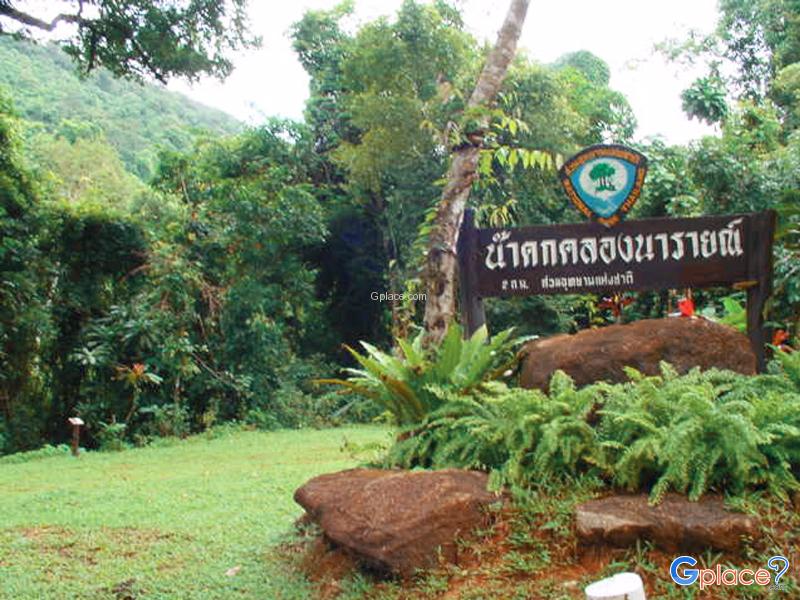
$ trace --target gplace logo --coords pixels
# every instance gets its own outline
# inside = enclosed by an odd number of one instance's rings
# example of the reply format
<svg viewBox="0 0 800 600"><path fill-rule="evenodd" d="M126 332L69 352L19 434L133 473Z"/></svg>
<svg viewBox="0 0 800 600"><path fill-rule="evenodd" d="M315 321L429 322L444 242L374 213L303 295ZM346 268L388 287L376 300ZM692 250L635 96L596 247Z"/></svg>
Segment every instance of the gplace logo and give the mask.
<svg viewBox="0 0 800 600"><path fill-rule="evenodd" d="M777 555L770 558L767 562L767 566L776 573L775 579L773 584L771 571L764 568L756 569L758 570L725 568L718 564L715 569L684 568L697 566L697 560L690 556L680 556L674 559L670 567L670 575L674 582L682 586L689 586L698 582L701 590L713 585L736 586L740 585L749 586L756 585L765 587L772 584L772 589L783 589L779 581L789 567L789 560L783 556Z"/></svg>

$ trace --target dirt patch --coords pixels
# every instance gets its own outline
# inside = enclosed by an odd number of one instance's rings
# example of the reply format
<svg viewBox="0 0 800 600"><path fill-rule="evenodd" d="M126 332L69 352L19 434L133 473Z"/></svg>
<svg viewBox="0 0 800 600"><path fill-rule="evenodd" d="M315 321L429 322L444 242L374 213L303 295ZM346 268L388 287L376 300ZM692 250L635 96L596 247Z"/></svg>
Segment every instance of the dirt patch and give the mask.
<svg viewBox="0 0 800 600"><path fill-rule="evenodd" d="M116 600L136 600L144 594L144 592L138 588L137 583L135 578L131 578L120 582L113 586L104 590L107 593Z"/></svg>
<svg viewBox="0 0 800 600"><path fill-rule="evenodd" d="M383 579L363 570L348 556L311 532L301 541L286 547L296 568L304 573L317 587L319 597L328 600L337 598L357 572L372 583L367 598L398 597L409 600L431 599L464 600L483 598L583 599L585 585L621 571L634 571L642 577L649 597L671 597L677 590L669 575L670 564L676 555L642 543L630 549L616 549L594 546L582 549L577 540L569 511L563 501L554 500L551 505L544 504L532 512L524 512L508 506L500 511L492 527L478 534L478 540L461 546L455 566L443 564L410 581ZM720 564L744 568L764 567L768 557L783 553L793 565L800 560L800 516L788 506L777 501L759 502L755 508L761 519L763 531L740 552L704 552L695 555L702 567ZM749 596L740 589L719 587L707 590L696 598L734 600ZM798 592L797 584L792 583L786 597Z"/></svg>
<svg viewBox="0 0 800 600"><path fill-rule="evenodd" d="M320 537L312 541L301 556L300 569L308 575L309 579L317 585L320 600L325 600L336 598L342 590L341 583L356 572L358 568L358 563L342 550L334 547Z"/></svg>
<svg viewBox="0 0 800 600"><path fill-rule="evenodd" d="M148 551L155 545L161 542L174 539L178 534L151 529L125 528L74 529L57 526L42 526L17 529L18 533L34 544L36 552L43 555L55 556L71 563L79 563L86 566L92 566L110 555L132 559Z"/></svg>

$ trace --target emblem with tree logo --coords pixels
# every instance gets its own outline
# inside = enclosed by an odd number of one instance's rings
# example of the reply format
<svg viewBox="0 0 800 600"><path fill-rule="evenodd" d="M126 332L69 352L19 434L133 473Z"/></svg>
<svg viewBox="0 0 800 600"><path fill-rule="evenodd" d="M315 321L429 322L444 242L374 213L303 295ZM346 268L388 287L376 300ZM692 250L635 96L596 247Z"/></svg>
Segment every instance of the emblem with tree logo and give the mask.
<svg viewBox="0 0 800 600"><path fill-rule="evenodd" d="M634 205L641 192L647 170L647 160L645 156L633 149L618 145L596 145L585 149L568 160L560 170L560 177L567 195L579 210L588 217L608 227L617 224Z"/></svg>

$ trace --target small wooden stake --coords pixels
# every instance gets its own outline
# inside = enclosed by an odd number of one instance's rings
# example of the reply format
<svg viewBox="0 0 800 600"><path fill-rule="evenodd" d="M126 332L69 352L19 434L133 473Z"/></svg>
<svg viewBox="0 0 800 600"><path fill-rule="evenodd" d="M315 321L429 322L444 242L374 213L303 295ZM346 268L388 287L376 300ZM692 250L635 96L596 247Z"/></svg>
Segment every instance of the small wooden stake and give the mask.
<svg viewBox="0 0 800 600"><path fill-rule="evenodd" d="M79 454L80 427L84 425L83 420L77 417L73 417L68 419L69 424L73 427L72 434L73 432L71 445L72 455L76 458Z"/></svg>

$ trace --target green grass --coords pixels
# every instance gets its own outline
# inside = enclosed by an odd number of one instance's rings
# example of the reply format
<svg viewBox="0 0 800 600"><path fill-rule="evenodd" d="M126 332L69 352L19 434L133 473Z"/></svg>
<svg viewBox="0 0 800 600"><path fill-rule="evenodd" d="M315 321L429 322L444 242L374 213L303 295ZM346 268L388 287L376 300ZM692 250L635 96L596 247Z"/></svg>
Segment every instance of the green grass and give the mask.
<svg viewBox="0 0 800 600"><path fill-rule="evenodd" d="M292 530L293 521L303 512L292 500L293 491L312 476L353 466L357 460L340 450L346 437L351 447L389 440L386 430L374 427L353 427L320 431L238 432L211 439L201 436L172 444L113 453L85 453L79 458L55 456L17 464L0 464L0 599L129 598L168 599L260 598L308 598L314 595L306 582L275 555L275 545ZM235 576L225 573L236 568Z"/></svg>

